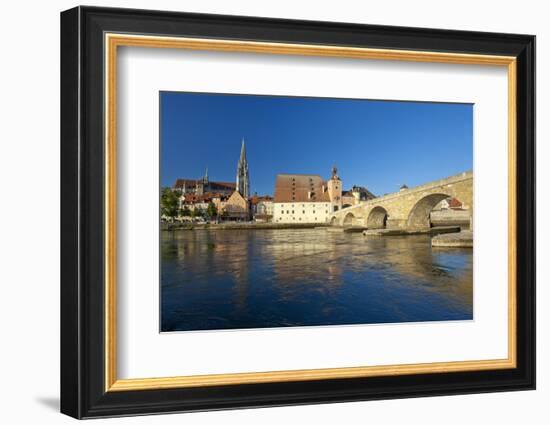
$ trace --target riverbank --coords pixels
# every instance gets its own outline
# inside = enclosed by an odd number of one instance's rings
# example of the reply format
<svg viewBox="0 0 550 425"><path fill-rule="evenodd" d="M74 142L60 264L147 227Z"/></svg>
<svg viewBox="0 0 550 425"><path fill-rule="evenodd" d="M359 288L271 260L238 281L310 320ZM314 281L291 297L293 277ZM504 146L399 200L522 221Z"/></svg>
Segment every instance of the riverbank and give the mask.
<svg viewBox="0 0 550 425"><path fill-rule="evenodd" d="M366 236L394 236L417 235L425 234L430 235L435 235L453 233L457 233L461 232L461 228L458 226L443 226L439 227L434 227L426 229L414 229L416 230L408 229L378 229L364 230L363 233Z"/></svg>
<svg viewBox="0 0 550 425"><path fill-rule="evenodd" d="M367 230L367 228L366 227L358 226L342 227L338 226L330 226L332 227L327 227L327 231L333 232L350 233L360 233Z"/></svg>
<svg viewBox="0 0 550 425"><path fill-rule="evenodd" d="M391 229L367 229L363 227L335 227L328 224L308 223L267 223L245 222L203 223L161 223L161 231L183 231L206 230L273 230L296 229L323 229L330 232L345 233L358 233L362 232L365 236L374 237L399 236L426 234L433 236L432 242L432 246L437 247L471 247L473 243L472 240L471 232L461 231L460 226L447 226L433 227L429 229L421 230Z"/></svg>
<svg viewBox="0 0 550 425"><path fill-rule="evenodd" d="M202 230L206 229L215 230L253 230L296 229L312 229L322 227L328 227L328 224L324 225L316 223L267 223L245 222L226 222L222 223L161 223L161 230L165 231L184 230Z"/></svg>
<svg viewBox="0 0 550 425"><path fill-rule="evenodd" d="M456 233L440 235L433 237L431 243L433 247L458 248L473 248L473 231L461 231L460 233Z"/></svg>

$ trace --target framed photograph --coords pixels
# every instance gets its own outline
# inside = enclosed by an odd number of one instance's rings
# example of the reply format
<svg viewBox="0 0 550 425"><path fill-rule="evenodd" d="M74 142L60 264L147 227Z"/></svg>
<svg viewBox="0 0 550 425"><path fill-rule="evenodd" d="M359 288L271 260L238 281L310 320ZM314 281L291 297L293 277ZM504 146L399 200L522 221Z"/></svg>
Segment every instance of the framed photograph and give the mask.
<svg viewBox="0 0 550 425"><path fill-rule="evenodd" d="M535 75L535 36L119 9L79 7L61 13L61 161L62 165L61 412L80 418L535 389Z"/></svg>

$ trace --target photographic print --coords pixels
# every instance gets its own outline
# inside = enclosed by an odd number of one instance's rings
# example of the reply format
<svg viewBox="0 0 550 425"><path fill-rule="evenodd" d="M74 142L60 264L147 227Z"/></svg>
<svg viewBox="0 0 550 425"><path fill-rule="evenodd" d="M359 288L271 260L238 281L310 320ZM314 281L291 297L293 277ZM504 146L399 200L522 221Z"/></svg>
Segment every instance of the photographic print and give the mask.
<svg viewBox="0 0 550 425"><path fill-rule="evenodd" d="M87 418L326 403L535 389L536 344L535 285L535 39L534 35L342 23L80 6L61 13L61 340L60 412L79 419Z"/></svg>
<svg viewBox="0 0 550 425"><path fill-rule="evenodd" d="M288 327L473 320L473 104L184 92L160 92L160 320L162 332Z"/></svg>

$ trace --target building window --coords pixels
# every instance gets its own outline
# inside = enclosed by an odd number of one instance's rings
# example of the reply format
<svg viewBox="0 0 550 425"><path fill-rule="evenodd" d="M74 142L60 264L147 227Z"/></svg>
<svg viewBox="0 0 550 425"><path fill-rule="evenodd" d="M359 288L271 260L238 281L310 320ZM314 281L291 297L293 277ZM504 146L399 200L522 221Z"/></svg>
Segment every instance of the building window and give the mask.
<svg viewBox="0 0 550 425"><path fill-rule="evenodd" d="M305 214L305 210L303 210L303 214Z"/></svg>

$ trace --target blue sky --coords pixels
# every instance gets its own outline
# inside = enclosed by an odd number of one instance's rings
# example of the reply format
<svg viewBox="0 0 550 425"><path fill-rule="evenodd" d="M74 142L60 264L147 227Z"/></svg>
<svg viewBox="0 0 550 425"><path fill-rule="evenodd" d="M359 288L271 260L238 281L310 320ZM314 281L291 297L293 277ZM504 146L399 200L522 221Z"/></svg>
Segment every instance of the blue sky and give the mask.
<svg viewBox="0 0 550 425"><path fill-rule="evenodd" d="M333 165L337 166L345 190L354 185L364 186L377 195L397 191L404 182L410 187L473 169L473 104L458 104L291 97L161 92L161 186L172 186L176 178L200 178L208 166L210 181L234 181L240 150L241 138L245 139L250 172L251 191L260 194L273 194L276 173L320 174L324 179L329 177Z"/></svg>

